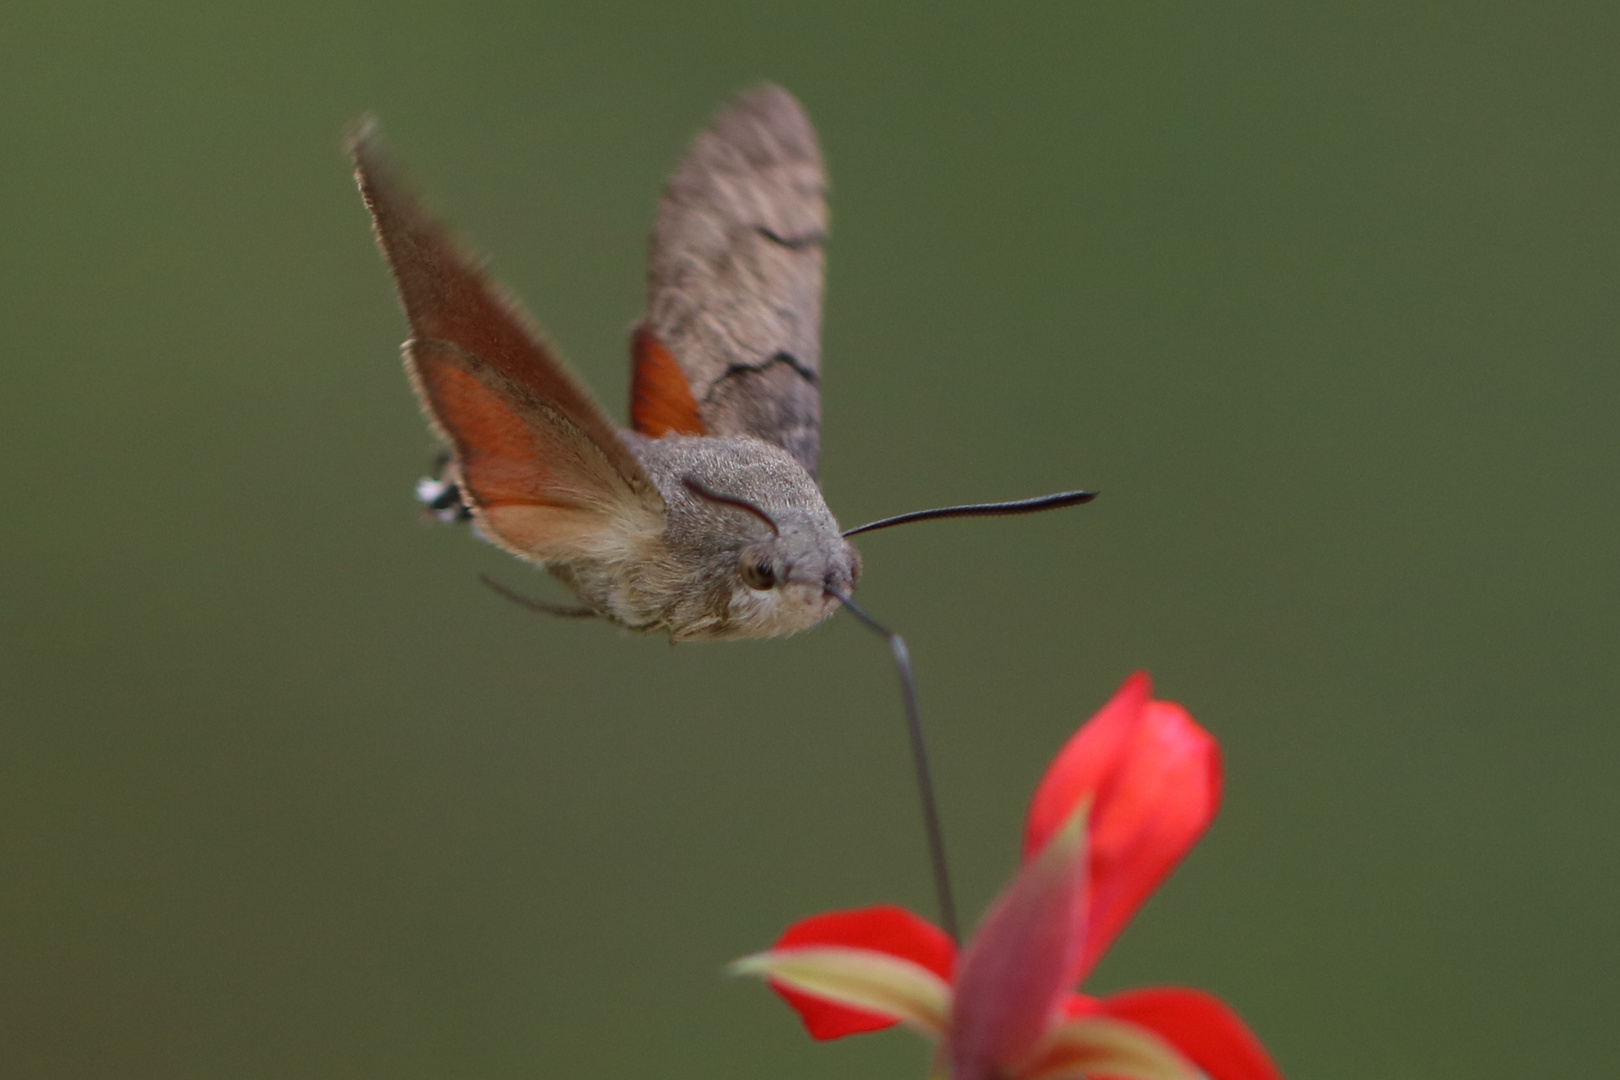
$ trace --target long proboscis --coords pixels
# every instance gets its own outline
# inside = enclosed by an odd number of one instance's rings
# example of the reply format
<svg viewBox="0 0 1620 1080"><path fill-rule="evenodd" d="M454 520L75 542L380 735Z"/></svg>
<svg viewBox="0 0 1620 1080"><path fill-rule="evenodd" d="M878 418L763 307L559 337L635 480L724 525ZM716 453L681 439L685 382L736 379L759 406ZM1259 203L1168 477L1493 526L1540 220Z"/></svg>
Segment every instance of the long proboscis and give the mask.
<svg viewBox="0 0 1620 1080"><path fill-rule="evenodd" d="M845 531L842 535L846 538L858 534L897 525L927 520L962 517L1010 516L1033 513L1088 503L1097 496L1097 492L1080 490L1052 494L1027 499L993 503L970 504L916 511L878 520Z"/></svg>
<svg viewBox="0 0 1620 1080"><path fill-rule="evenodd" d="M953 941L960 941L957 916L947 861L942 827L938 811L927 748L921 721L915 680L908 647L903 637L880 624L843 593L827 587L826 594L837 600L864 626L887 640L898 673L931 862L941 926Z"/></svg>

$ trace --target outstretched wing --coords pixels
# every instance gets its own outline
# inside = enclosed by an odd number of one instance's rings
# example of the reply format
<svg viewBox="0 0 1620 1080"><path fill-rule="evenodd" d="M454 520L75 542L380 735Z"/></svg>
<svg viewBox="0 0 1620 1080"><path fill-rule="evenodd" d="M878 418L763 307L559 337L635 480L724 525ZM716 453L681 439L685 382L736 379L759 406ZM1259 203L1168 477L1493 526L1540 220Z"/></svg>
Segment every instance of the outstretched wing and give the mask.
<svg viewBox="0 0 1620 1080"><path fill-rule="evenodd" d="M799 103L784 89L767 84L742 95L697 137L665 187L651 243L648 312L635 337L631 416L638 431L655 436L668 432L752 435L787 449L813 476L819 457L819 334L827 215L822 160L812 126Z"/></svg>
<svg viewBox="0 0 1620 1080"><path fill-rule="evenodd" d="M527 316L395 177L382 152L374 125L367 123L350 142L360 188L373 217L379 243L394 274L412 334L404 350L413 385L426 414L455 452L455 474L482 532L514 553L542 562L612 556L647 533L661 530L663 501L603 411L558 360Z"/></svg>

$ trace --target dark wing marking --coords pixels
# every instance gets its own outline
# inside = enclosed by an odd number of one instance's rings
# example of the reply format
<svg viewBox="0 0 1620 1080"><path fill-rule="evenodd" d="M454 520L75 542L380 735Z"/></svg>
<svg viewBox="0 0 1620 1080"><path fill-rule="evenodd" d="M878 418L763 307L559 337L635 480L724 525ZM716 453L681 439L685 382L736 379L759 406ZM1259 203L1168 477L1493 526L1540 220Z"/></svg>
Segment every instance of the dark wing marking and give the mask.
<svg viewBox="0 0 1620 1080"><path fill-rule="evenodd" d="M799 103L785 90L767 84L750 91L720 113L709 129L698 135L665 187L652 239L649 267L649 310L641 329L668 349L684 373L708 432L715 435L748 434L782 446L814 475L819 455L819 333L827 214L822 163L813 128Z"/></svg>

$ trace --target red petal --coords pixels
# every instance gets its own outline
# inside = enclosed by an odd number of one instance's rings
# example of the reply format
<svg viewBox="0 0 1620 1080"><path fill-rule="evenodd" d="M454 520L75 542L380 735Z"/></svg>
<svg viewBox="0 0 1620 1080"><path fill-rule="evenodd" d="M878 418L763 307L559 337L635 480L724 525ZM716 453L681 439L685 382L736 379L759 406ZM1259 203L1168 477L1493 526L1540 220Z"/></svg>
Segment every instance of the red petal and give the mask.
<svg viewBox="0 0 1620 1080"><path fill-rule="evenodd" d="M898 906L882 905L865 908L825 913L799 921L788 928L774 944L775 948L817 945L845 946L882 952L919 964L950 982L956 963L956 946L944 932L922 918ZM898 1023L895 1018L839 1005L771 982L771 987L799 1014L809 1034L820 1041L884 1029Z"/></svg>
<svg viewBox="0 0 1620 1080"><path fill-rule="evenodd" d="M1080 993L1072 993L1067 996L1062 1008L1063 1019L1073 1019L1100 1011L1101 1004L1100 999Z"/></svg>
<svg viewBox="0 0 1620 1080"><path fill-rule="evenodd" d="M1218 744L1178 704L1151 700L1151 684L1145 672L1129 677L1116 695L1067 742L1049 767L1032 800L1026 827L1024 857L1026 861L1040 850L1081 801L1090 798L1089 932L1085 947L1075 966L1075 980L1082 979L1140 906L1206 830L1218 809L1221 793L1221 768Z"/></svg>
<svg viewBox="0 0 1620 1080"><path fill-rule="evenodd" d="M1109 997L1096 1004L1098 1012L1140 1025L1162 1036L1213 1080L1284 1080L1281 1073L1258 1038L1229 1006L1211 993L1184 988L1155 988L1130 991Z"/></svg>

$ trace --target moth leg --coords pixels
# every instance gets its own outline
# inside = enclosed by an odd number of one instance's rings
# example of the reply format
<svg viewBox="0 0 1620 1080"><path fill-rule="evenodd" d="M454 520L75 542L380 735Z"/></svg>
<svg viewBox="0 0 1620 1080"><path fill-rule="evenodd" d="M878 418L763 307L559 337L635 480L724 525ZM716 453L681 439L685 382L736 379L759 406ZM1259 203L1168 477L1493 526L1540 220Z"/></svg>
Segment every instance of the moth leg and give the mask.
<svg viewBox="0 0 1620 1080"><path fill-rule="evenodd" d="M553 604L549 602L526 596L509 589L488 576L480 573L479 579L483 584L502 597L527 609L557 617L570 618L580 618L597 617L600 613L587 607L572 607Z"/></svg>

